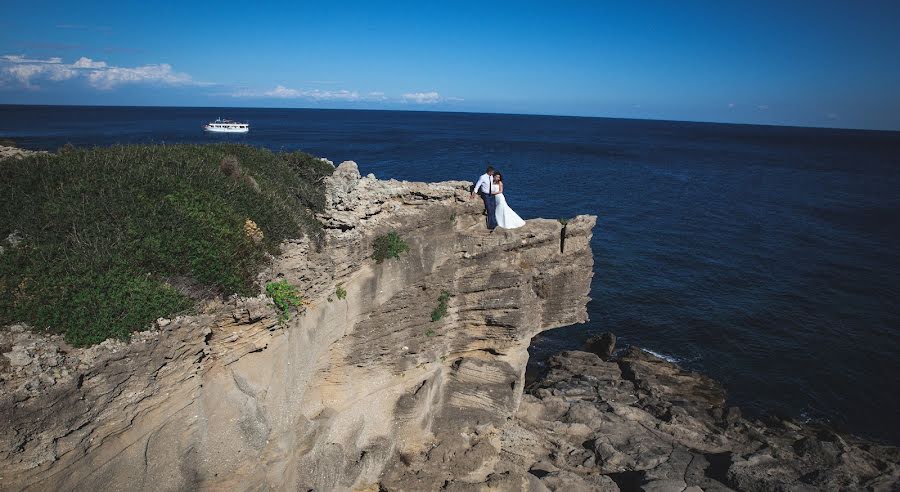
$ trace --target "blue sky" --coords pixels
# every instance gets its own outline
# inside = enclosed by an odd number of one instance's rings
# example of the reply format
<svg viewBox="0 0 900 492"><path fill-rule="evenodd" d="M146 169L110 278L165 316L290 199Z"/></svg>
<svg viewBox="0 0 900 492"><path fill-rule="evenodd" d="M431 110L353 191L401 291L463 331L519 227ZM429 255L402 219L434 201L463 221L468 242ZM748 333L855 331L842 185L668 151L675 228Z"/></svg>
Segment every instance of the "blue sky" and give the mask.
<svg viewBox="0 0 900 492"><path fill-rule="evenodd" d="M751 2L515 2L385 2L199 2L52 2L34 1L6 2L0 22L0 103L300 107L475 111L712 121L900 130L900 1L759 1Z"/></svg>

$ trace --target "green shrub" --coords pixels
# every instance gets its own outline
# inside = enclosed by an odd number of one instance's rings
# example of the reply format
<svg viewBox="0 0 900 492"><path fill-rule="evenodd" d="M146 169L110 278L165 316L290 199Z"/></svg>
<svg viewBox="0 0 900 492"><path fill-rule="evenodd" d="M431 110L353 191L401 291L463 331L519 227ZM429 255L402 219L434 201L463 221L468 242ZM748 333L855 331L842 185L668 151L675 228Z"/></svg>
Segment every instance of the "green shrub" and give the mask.
<svg viewBox="0 0 900 492"><path fill-rule="evenodd" d="M448 314L448 306L449 300L451 296L450 292L444 290L441 294L438 299L439 305L432 311L431 316L431 321L436 322L438 321Z"/></svg>
<svg viewBox="0 0 900 492"><path fill-rule="evenodd" d="M336 288L335 293L336 297L340 300L344 300L345 299L347 295L347 291L341 286L343 285L338 285Z"/></svg>
<svg viewBox="0 0 900 492"><path fill-rule="evenodd" d="M0 258L0 325L24 321L38 329L65 334L70 344L86 346L111 337L126 338L131 331L143 329L156 318L182 312L193 304L192 299L169 284L197 286L191 291L248 295L259 292L254 280L267 254L277 254L280 241L305 234L320 239L323 229L313 215L324 207L324 191L320 183L334 168L303 153L275 153L245 145L223 145L135 145L85 149L71 147L57 156L37 155L15 163L0 161L0 240L15 232L23 239L17 246L5 245ZM233 179L220 167L227 160L258 183L260 192L244 179ZM248 219L263 233L254 240L244 230Z"/></svg>
<svg viewBox="0 0 900 492"><path fill-rule="evenodd" d="M398 258L400 254L409 250L408 246L397 233L393 231L385 235L377 237L373 244L374 252L373 257L377 263L382 263L385 259L394 258Z"/></svg>
<svg viewBox="0 0 900 492"><path fill-rule="evenodd" d="M302 305L302 299L296 287L290 284L285 280L268 282L265 287L266 294L273 299L274 304L280 313L280 317L281 321L287 321L290 317L290 312L291 308L299 309Z"/></svg>

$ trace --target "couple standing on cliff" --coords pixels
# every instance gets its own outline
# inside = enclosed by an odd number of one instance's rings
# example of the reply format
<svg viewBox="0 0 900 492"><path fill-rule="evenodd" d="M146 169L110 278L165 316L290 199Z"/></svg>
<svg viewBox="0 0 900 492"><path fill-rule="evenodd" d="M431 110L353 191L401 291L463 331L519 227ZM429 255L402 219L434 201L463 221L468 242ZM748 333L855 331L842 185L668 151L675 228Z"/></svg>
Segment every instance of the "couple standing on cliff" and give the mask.
<svg viewBox="0 0 900 492"><path fill-rule="evenodd" d="M471 192L472 198L477 193L483 200L487 217L487 228L492 231L498 226L505 229L521 228L526 222L507 205L503 192L503 178L501 173L496 171L492 166L488 166L486 172L478 179Z"/></svg>

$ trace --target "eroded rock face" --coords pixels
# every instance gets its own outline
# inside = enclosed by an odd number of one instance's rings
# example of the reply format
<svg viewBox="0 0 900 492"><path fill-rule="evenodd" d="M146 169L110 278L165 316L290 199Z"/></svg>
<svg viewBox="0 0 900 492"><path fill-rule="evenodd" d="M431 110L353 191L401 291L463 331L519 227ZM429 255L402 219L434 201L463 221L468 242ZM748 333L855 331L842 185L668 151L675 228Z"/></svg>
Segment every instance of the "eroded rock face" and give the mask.
<svg viewBox="0 0 900 492"><path fill-rule="evenodd" d="M787 421L753 422L725 404L725 393L717 383L633 348L614 357L615 337L609 334L591 341L591 352L567 352L550 359L548 373L522 393L529 340L541 330L585 321L592 264L589 242L595 218L583 215L567 222L533 219L522 229L489 233L483 230L480 201L469 199L467 182L411 183L361 177L354 162L344 162L326 182L327 210L319 217L327 231L323 242L287 241L259 282L282 278L299 287L309 305L283 324L265 296L207 303L196 316L157 320L152 330L135 334L130 344L110 340L90 349L71 349L58 337L46 337L16 325L0 332L0 490L130 490L445 490L449 491L782 490L896 490L900 476L900 450L868 443L820 427ZM411 246L400 259L377 264L370 259L373 239L396 230ZM431 316L443 291L451 294L446 316L433 322Z"/></svg>
<svg viewBox="0 0 900 492"><path fill-rule="evenodd" d="M67 348L60 339L18 332L1 341L0 382L4 393L0 397L0 484L3 489L254 490L333 490L378 487L400 490L436 489L445 484L500 488L539 483L533 476L495 474L500 454L501 430L520 403L529 340L541 330L585 321L592 264L589 242L595 218L581 215L567 222L564 253L560 248L562 225L554 220L531 219L521 230L486 232L479 200L469 199L468 182L412 183L361 178L354 163L342 163L326 182L328 209L320 216L327 233L319 245L305 239L288 242L259 281L283 278L300 288L309 305L283 325L265 297L209 303L195 316L159 321L152 330L136 334L131 344L109 342L87 350ZM377 264L370 259L373 239L389 231L397 231L411 247L401 258ZM67 375L28 386L32 373L42 373L53 363ZM447 315L433 323L431 316L443 291L451 293ZM338 285L347 295L336 296Z"/></svg>
<svg viewBox="0 0 900 492"><path fill-rule="evenodd" d="M823 427L787 421L762 422L743 419L737 409L725 407L724 391L716 382L632 347L618 358L604 362L594 353L568 351L550 358L548 374L527 390L516 417L501 432L502 457L495 471L514 475L528 473L538 477L550 490L736 490L759 491L794 490L896 490L900 482L900 450L839 435Z"/></svg>

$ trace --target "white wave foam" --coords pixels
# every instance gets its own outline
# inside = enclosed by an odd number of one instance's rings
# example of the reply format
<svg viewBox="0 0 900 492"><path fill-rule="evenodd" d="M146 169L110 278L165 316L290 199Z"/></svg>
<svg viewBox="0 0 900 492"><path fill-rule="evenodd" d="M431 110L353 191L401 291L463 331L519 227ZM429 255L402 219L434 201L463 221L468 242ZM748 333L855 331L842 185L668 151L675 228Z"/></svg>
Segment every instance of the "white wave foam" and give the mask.
<svg viewBox="0 0 900 492"><path fill-rule="evenodd" d="M642 351L671 363L678 364L682 360L675 357L667 355L645 348L641 348Z"/></svg>

